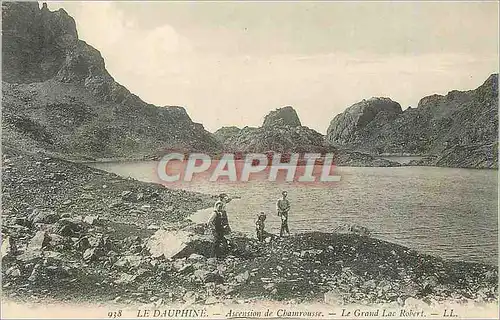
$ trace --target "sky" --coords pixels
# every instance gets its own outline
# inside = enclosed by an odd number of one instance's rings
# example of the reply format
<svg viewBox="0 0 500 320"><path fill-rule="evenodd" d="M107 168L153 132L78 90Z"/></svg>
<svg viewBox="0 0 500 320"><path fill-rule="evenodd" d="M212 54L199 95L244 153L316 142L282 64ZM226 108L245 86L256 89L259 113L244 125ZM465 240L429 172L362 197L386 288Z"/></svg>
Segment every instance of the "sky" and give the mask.
<svg viewBox="0 0 500 320"><path fill-rule="evenodd" d="M223 126L259 126L267 113L277 108L289 105L294 107L304 125L324 133L333 117L358 101L372 97L388 97L400 103L404 110L409 106L416 107L420 99L431 94L445 94L452 90L469 90L480 86L490 74L499 72L498 2L429 2L199 2L72 2L47 2L50 10L64 8L76 21L79 37L100 51L110 74L120 83L147 102L160 106L177 105L185 107L193 121L202 123L211 132Z"/></svg>

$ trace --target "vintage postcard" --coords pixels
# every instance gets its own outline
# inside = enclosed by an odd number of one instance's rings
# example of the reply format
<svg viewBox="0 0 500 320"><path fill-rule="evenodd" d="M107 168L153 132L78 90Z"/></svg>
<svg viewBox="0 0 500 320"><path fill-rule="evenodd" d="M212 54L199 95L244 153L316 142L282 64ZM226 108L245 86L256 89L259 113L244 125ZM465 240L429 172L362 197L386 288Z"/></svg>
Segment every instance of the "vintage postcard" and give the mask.
<svg viewBox="0 0 500 320"><path fill-rule="evenodd" d="M469 1L289 1L2 1L1 257L2 319L447 319L498 319L498 135L499 1Z"/></svg>

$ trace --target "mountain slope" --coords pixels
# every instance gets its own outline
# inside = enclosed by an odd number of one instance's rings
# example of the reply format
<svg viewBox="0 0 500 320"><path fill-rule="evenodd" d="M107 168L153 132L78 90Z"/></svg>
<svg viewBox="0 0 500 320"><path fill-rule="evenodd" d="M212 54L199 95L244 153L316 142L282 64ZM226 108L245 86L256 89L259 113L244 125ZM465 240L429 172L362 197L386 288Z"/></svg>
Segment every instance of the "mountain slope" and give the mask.
<svg viewBox="0 0 500 320"><path fill-rule="evenodd" d="M377 154L387 153L394 154L422 154L433 155L435 159L440 158L440 162L434 165L449 166L491 168L498 166L494 146L498 140L498 74L492 74L478 89L466 91L451 91L446 96L434 95L423 98L419 103L417 108L409 108L403 112L385 107L383 112L378 112L374 117L368 108L361 109L359 116L369 120L363 122L353 123L350 115L355 110L359 111L359 104L352 105L343 113L335 117L331 122L327 132L326 140L329 145ZM477 149L482 152L465 151Z"/></svg>
<svg viewBox="0 0 500 320"><path fill-rule="evenodd" d="M98 51L79 39L74 20L62 9L52 12L45 5L40 9L37 2L3 2L2 6L3 32L2 66L3 70L3 143L19 145L29 150L46 150L53 153L75 158L136 157L158 155L165 149L177 148L187 150L218 151L222 145L201 124L193 123L183 107L158 107L146 103L116 82L106 70L104 60Z"/></svg>

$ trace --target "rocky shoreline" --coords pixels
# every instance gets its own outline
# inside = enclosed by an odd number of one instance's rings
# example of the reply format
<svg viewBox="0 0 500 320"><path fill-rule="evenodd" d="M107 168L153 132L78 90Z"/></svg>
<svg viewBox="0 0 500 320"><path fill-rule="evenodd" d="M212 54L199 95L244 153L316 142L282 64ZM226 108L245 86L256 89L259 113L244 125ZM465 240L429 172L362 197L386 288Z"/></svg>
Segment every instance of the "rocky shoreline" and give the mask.
<svg viewBox="0 0 500 320"><path fill-rule="evenodd" d="M419 160L414 160L409 162L408 165L419 166L451 167L457 168L480 169L498 169L498 143L494 143L492 144L460 146L455 146L444 151L439 155L428 155Z"/></svg>
<svg viewBox="0 0 500 320"><path fill-rule="evenodd" d="M315 232L295 235L282 239L269 235L264 244L241 234L233 234L230 238L232 245L226 257L218 260L211 257L212 240L203 225L194 224L186 218L195 211L211 206L215 200L213 196L179 190L171 190L159 185L144 183L41 154L31 154L7 148L3 155L3 180L2 271L4 296L10 299L34 302L49 299L60 301L107 301L119 303L151 303L158 306L174 303L192 303L211 304L223 302L272 300L276 301L374 304L379 303L410 304L417 300L430 304L442 301L468 302L492 302L498 299L498 272L496 267L483 264L450 261L422 254L398 245L372 238L363 228L351 228L324 233Z"/></svg>
<svg viewBox="0 0 500 320"><path fill-rule="evenodd" d="M397 167L405 165L396 161L381 158L377 158L368 154L351 151L338 151L334 160L334 164L337 166L366 167ZM104 158L88 160L76 160L69 158L63 158L72 162L81 164L104 163L134 162L147 161L158 161L162 158L159 156L143 156L145 157L113 158ZM216 154L212 156L212 160L219 160L222 156L222 154ZM298 166L306 165L307 163L299 161Z"/></svg>

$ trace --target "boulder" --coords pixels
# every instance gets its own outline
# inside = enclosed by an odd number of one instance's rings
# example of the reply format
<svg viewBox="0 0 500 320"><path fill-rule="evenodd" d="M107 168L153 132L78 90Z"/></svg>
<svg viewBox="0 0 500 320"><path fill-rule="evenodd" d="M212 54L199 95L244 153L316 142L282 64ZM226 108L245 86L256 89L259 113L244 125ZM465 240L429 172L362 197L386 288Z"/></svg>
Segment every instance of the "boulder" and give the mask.
<svg viewBox="0 0 500 320"><path fill-rule="evenodd" d="M62 255L60 252L54 251L44 251L42 255L42 256L44 259L44 264L51 263L56 263L57 261L61 261L62 257Z"/></svg>
<svg viewBox="0 0 500 320"><path fill-rule="evenodd" d="M240 283L244 283L247 282L250 276L250 274L248 270L244 272L239 274L235 277L235 280Z"/></svg>
<svg viewBox="0 0 500 320"><path fill-rule="evenodd" d="M50 237L46 231L38 231L33 237L30 241L29 243L26 251L31 251L38 252L49 245L50 241Z"/></svg>
<svg viewBox="0 0 500 320"><path fill-rule="evenodd" d="M76 241L74 245L77 250L83 252L91 247L91 246L87 237L85 236L83 236Z"/></svg>
<svg viewBox="0 0 500 320"><path fill-rule="evenodd" d="M16 217L15 220L15 224L20 226L29 227L31 223L30 222L27 218L23 217Z"/></svg>
<svg viewBox="0 0 500 320"><path fill-rule="evenodd" d="M143 258L140 256L132 255L128 255L122 257L116 261L115 266L120 267L127 267L138 268L143 262Z"/></svg>
<svg viewBox="0 0 500 320"><path fill-rule="evenodd" d="M29 281L33 282L38 280L42 275L43 271L43 267L42 264L36 264L33 269L28 280Z"/></svg>
<svg viewBox="0 0 500 320"><path fill-rule="evenodd" d="M47 224L51 224L56 222L60 219L60 215L50 210L46 210L34 209L32 213L28 216L28 221L33 225L40 223Z"/></svg>
<svg viewBox="0 0 500 320"><path fill-rule="evenodd" d="M424 301L411 297L409 297L404 300L404 306L407 308L413 308L420 309L427 308L428 306Z"/></svg>
<svg viewBox="0 0 500 320"><path fill-rule="evenodd" d="M17 266L13 266L11 267L5 271L5 275L8 276L13 277L17 277L21 276L21 272L19 268Z"/></svg>
<svg viewBox="0 0 500 320"><path fill-rule="evenodd" d="M118 279L116 280L115 281L116 284L128 284L132 282L136 279L137 276L135 275L130 274L126 273L121 273Z"/></svg>
<svg viewBox="0 0 500 320"><path fill-rule="evenodd" d="M16 257L17 260L22 262L23 263L30 263L34 261L38 261L41 260L42 256L42 251L36 251L28 250L17 256Z"/></svg>
<svg viewBox="0 0 500 320"><path fill-rule="evenodd" d="M87 216L83 218L83 222L88 223L86 224L92 225L96 224L99 220L99 217L97 216Z"/></svg>
<svg viewBox="0 0 500 320"><path fill-rule="evenodd" d="M213 241L211 237L192 233L184 231L176 231L158 230L147 240L146 247L149 251L152 257L156 258L162 256L168 259L175 259L189 256L194 253L209 257L212 255L213 247Z"/></svg>
<svg viewBox="0 0 500 320"><path fill-rule="evenodd" d="M357 234L361 236L370 236L371 233L369 229L363 226L362 226L355 224L345 224L345 223L337 226L334 231L337 233L348 233Z"/></svg>
<svg viewBox="0 0 500 320"><path fill-rule="evenodd" d="M16 251L14 242L11 238L7 236L8 237L2 237L1 252L1 256L2 258L6 256L11 254L15 254L15 250Z"/></svg>
<svg viewBox="0 0 500 320"><path fill-rule="evenodd" d="M88 262L97 260L98 258L98 252L99 252L97 248L90 248L86 249L83 255L83 260Z"/></svg>
<svg viewBox="0 0 500 320"><path fill-rule="evenodd" d="M272 111L267 115L266 115L262 126L265 127L288 126L295 127L300 127L301 123L297 114L295 110L290 105L285 107L276 109L277 110Z"/></svg>
<svg viewBox="0 0 500 320"><path fill-rule="evenodd" d="M219 299L218 298L213 296L210 296L206 298L204 302L205 305L213 305L219 303Z"/></svg>
<svg viewBox="0 0 500 320"><path fill-rule="evenodd" d="M77 236L82 232L85 230L84 226L82 221L75 219L68 218L64 218L57 221L56 226L57 233L63 236Z"/></svg>

